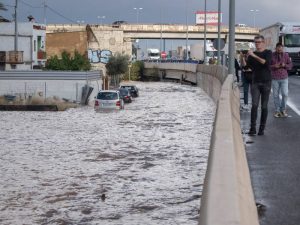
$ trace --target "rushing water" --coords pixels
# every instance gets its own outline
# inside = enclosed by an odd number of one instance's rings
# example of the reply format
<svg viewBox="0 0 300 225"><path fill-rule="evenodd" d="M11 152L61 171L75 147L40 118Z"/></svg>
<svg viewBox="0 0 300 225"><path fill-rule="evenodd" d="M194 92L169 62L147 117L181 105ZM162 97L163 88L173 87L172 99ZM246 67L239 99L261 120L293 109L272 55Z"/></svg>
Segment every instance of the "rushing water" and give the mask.
<svg viewBox="0 0 300 225"><path fill-rule="evenodd" d="M0 112L0 149L0 224L29 224L124 224L128 225L143 224L189 224L196 224L199 216L200 199L206 166L215 107L212 101L198 88L172 83L136 83L140 90L140 97L135 99L133 103L125 105L125 110L114 112L95 112L92 107L85 107L59 112Z"/></svg>

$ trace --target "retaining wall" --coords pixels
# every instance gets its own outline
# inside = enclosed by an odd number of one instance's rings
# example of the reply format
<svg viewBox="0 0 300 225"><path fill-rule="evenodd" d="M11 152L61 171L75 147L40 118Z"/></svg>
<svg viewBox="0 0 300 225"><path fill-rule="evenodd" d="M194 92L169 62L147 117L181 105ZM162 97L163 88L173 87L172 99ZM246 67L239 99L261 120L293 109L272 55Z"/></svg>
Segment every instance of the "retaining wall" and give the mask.
<svg viewBox="0 0 300 225"><path fill-rule="evenodd" d="M166 63L157 64L153 63L145 63L145 69L155 67L162 70L165 78L169 78L188 81L192 82L196 81L196 85L200 87L214 100L217 105L213 131L211 137L210 153L201 201L199 225L259 225L258 218L250 177L240 126L240 114L239 110L240 102L239 90L233 81L233 75L228 75L227 69L221 66L211 65L213 66L201 65L190 65Z"/></svg>
<svg viewBox="0 0 300 225"><path fill-rule="evenodd" d="M0 71L0 95L11 94L9 95L24 96L33 96L39 93L45 98L50 97L56 96L62 99L62 98L67 99L71 101L80 102L82 97L82 93L83 87L88 84L89 86L93 88L93 92L91 93L90 98L93 99L101 88L102 84L102 78L103 74L102 71L46 71L31 70L27 71Z"/></svg>

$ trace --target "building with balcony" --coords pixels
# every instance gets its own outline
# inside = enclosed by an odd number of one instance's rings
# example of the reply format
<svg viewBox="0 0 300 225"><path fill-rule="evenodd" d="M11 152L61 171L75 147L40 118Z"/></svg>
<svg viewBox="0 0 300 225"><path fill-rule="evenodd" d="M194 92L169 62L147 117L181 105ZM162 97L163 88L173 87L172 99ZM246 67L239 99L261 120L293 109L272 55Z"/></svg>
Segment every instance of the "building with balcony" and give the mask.
<svg viewBox="0 0 300 225"><path fill-rule="evenodd" d="M45 41L46 39L46 28L44 25L30 22L22 22L18 23L17 49L15 49L15 22L0 22L0 70L29 70L42 68L45 64L46 60Z"/></svg>

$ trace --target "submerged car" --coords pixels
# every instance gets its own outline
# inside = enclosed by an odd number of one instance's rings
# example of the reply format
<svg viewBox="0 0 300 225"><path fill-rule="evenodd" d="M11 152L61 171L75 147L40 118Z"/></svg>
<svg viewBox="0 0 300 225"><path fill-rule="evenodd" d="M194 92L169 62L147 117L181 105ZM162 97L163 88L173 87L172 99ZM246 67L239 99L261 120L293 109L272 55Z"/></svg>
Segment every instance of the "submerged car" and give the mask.
<svg viewBox="0 0 300 225"><path fill-rule="evenodd" d="M125 103L131 103L132 101L132 97L130 92L131 91L125 88L120 88L119 91L121 96Z"/></svg>
<svg viewBox="0 0 300 225"><path fill-rule="evenodd" d="M124 102L119 91L113 90L101 90L103 91L99 91L95 99L94 109L96 110L115 109L119 110L120 109L124 109Z"/></svg>
<svg viewBox="0 0 300 225"><path fill-rule="evenodd" d="M137 97L139 96L139 92L138 88L134 85L121 85L120 88L124 88L130 90L130 92L132 96L133 97Z"/></svg>

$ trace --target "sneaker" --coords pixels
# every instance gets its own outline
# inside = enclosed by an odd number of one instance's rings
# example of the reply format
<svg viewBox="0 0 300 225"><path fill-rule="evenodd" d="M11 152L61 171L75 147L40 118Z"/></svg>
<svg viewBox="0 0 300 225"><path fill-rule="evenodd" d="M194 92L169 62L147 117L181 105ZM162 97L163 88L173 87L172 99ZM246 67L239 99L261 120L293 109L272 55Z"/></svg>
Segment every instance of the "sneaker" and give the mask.
<svg viewBox="0 0 300 225"><path fill-rule="evenodd" d="M287 110L285 110L281 112L281 117L288 117L288 115L286 111Z"/></svg>
<svg viewBox="0 0 300 225"><path fill-rule="evenodd" d="M275 112L274 115L274 117L278 118L282 117L282 113L280 112Z"/></svg>
<svg viewBox="0 0 300 225"><path fill-rule="evenodd" d="M242 109L246 111L248 111L250 108L248 104L246 104L242 106Z"/></svg>

